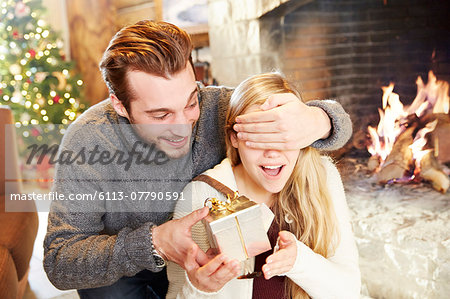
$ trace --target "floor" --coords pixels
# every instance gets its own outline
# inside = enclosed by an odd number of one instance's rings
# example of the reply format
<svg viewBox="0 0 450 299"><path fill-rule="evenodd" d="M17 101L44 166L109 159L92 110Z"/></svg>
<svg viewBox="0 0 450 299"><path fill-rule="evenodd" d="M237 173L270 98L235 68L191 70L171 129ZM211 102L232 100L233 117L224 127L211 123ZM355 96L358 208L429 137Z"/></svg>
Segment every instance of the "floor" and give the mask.
<svg viewBox="0 0 450 299"><path fill-rule="evenodd" d="M35 241L33 253L30 263L30 271L28 280L29 282L29 286L25 292L24 299L78 299L79 297L75 290L67 291L62 291L55 288L48 279L43 268L43 242L47 227L48 212L39 212L39 227L37 236Z"/></svg>
<svg viewBox="0 0 450 299"><path fill-rule="evenodd" d="M37 236L34 245L33 253L30 262L30 270L28 280L29 284L25 293L23 299L79 299L78 293L74 290L66 291L62 291L55 288L48 279L43 267L43 243L47 228L49 205L41 202L36 202L38 211L42 211L43 212L38 212L39 224ZM30 193L34 192L43 194L49 192L50 190L49 186L44 187L31 184L24 184L23 187L25 193Z"/></svg>

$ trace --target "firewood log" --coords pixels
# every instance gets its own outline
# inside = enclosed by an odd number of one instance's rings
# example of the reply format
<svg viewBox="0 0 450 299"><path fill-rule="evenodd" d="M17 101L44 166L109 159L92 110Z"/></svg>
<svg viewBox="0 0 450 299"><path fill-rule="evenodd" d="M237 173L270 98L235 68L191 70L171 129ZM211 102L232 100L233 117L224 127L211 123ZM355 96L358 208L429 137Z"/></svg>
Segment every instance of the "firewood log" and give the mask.
<svg viewBox="0 0 450 299"><path fill-rule="evenodd" d="M402 178L411 168L413 161L413 156L412 151L409 147L413 142L413 137L412 135L417 126L415 123L399 135L393 147L391 153L387 157L378 174L377 177L378 182L383 184L387 182L392 179Z"/></svg>
<svg viewBox="0 0 450 299"><path fill-rule="evenodd" d="M379 155L374 155L369 158L367 165L369 170L372 171L376 170L380 165L380 161L381 159Z"/></svg>
<svg viewBox="0 0 450 299"><path fill-rule="evenodd" d="M369 142L366 131L364 130L359 130L355 132L352 137L352 143L353 147L359 150L363 150L366 149L369 144Z"/></svg>
<svg viewBox="0 0 450 299"><path fill-rule="evenodd" d="M437 157L437 160L441 163L445 163L450 162L450 115L446 114L436 114L438 121L438 123L435 129L431 134L432 140L432 145L435 149L435 153Z"/></svg>
<svg viewBox="0 0 450 299"><path fill-rule="evenodd" d="M448 176L444 173L441 167L435 157L432 151L431 151L425 155L420 162L420 169L421 167L420 175L422 178L432 183L433 188L442 193L446 193L450 185L450 180Z"/></svg>

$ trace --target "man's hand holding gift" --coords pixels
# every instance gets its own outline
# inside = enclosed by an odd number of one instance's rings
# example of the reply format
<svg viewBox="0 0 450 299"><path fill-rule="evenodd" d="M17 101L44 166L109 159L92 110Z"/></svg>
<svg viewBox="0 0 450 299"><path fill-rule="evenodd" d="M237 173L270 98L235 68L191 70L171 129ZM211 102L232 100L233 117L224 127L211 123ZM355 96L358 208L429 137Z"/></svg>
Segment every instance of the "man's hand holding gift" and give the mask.
<svg viewBox="0 0 450 299"><path fill-rule="evenodd" d="M191 227L208 215L208 208L204 206L204 208L196 210L182 218L169 221L153 229L153 239L154 245L159 254L166 260L174 262L186 269L188 251L193 247L197 247L195 261L201 266L207 264L210 258L199 247L192 239L191 231Z"/></svg>

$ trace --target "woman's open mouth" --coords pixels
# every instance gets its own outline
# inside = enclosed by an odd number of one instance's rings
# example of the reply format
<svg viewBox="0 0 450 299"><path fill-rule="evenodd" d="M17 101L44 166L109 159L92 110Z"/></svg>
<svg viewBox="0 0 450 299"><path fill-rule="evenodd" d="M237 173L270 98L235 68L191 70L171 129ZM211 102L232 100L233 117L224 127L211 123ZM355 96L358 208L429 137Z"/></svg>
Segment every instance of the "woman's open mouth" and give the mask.
<svg viewBox="0 0 450 299"><path fill-rule="evenodd" d="M284 166L285 165L277 165L271 166L267 165L265 166L260 166L263 172L268 178L273 179L277 179L279 176Z"/></svg>

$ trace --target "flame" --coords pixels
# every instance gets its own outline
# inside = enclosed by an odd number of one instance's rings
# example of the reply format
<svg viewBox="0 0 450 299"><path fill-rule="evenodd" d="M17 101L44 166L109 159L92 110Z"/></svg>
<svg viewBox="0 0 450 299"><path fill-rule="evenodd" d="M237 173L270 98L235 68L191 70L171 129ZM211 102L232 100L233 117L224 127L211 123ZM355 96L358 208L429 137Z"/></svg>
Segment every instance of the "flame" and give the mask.
<svg viewBox="0 0 450 299"><path fill-rule="evenodd" d="M380 120L376 129L370 126L368 128L371 143L368 147L369 153L373 156L380 156L382 165L390 153L397 138L406 128L403 124L407 122L407 117L412 114L416 114L419 118L429 113L449 113L450 102L449 95L449 83L438 80L431 70L428 74L428 81L426 85L420 76L416 79L417 90L417 94L413 102L409 107L405 107L400 100L399 95L394 92L394 85L392 82L387 86L382 87L383 92L382 101L382 109L379 109ZM423 129L418 131L413 142L410 146L413 152L413 157L416 162L416 167L419 168L421 158L431 150L429 149L424 150L423 148L427 142L425 136L436 128L437 120L427 124Z"/></svg>
<svg viewBox="0 0 450 299"><path fill-rule="evenodd" d="M415 160L416 169L419 170L420 168L420 162L423 157L429 152L432 151L431 149L423 150L423 148L427 142L426 138L425 137L426 135L434 130L437 124L438 120L434 120L433 122L428 123L425 127L418 131L415 137L413 142L409 147L412 151L414 160Z"/></svg>
<svg viewBox="0 0 450 299"><path fill-rule="evenodd" d="M377 155L381 157L381 161L383 162L391 151L397 137L404 129L401 125L401 119L404 119L407 115L403 105L400 100L399 95L393 92L394 84L390 82L390 85L386 87L382 87L383 91L382 103L384 110L378 109L380 120L376 130L372 126L368 128L372 143L368 148L368 151L373 155Z"/></svg>
<svg viewBox="0 0 450 299"><path fill-rule="evenodd" d="M428 75L428 82L425 86L421 77L419 76L416 81L417 89L417 95L410 107L407 109L407 113L410 114L414 113L418 110L421 105L425 105L427 108L432 106L432 113L443 113L448 114L450 106L449 91L449 83L444 81L439 81L431 70Z"/></svg>

